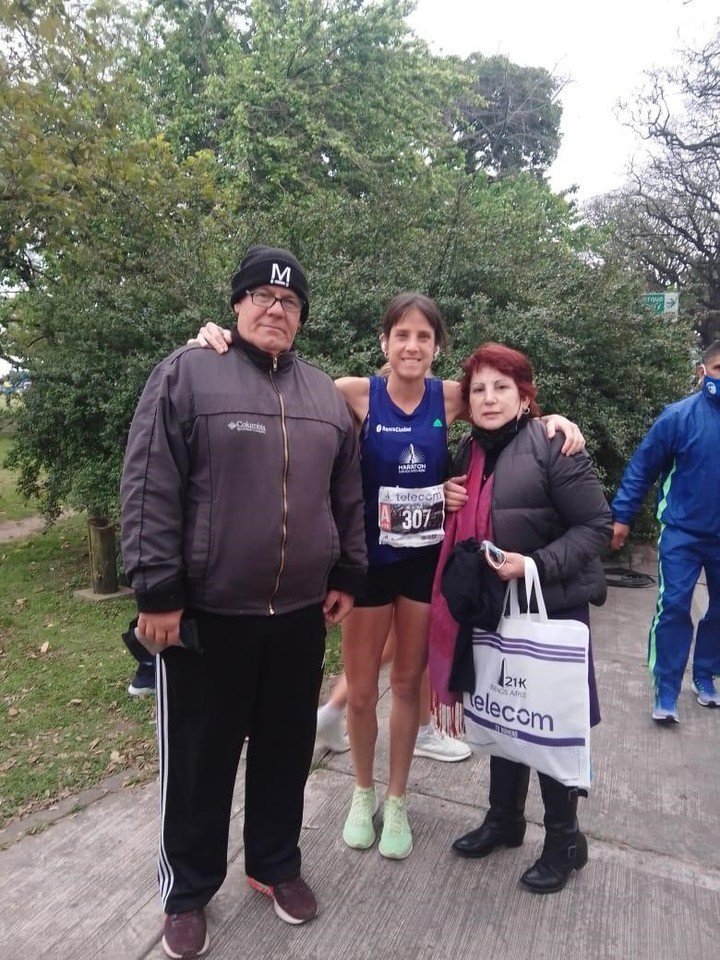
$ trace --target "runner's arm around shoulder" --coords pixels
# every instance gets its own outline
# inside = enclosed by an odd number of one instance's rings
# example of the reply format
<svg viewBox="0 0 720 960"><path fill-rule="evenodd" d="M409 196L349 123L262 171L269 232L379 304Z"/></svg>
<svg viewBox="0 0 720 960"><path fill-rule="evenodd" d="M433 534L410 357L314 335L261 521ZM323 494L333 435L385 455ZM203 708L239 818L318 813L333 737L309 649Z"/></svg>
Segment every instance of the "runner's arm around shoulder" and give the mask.
<svg viewBox="0 0 720 960"><path fill-rule="evenodd" d="M189 468L189 458L180 414L176 406L182 359L175 356L160 363L148 379L134 415L127 444L121 484L121 534L123 561L128 580L135 593L138 609L142 612L175 611L185 606L184 571L182 556L184 494Z"/></svg>
<svg viewBox="0 0 720 960"><path fill-rule="evenodd" d="M369 403L370 381L368 377L342 377L335 380L335 384L350 408L354 417L358 424L363 424L369 412Z"/></svg>
<svg viewBox="0 0 720 960"><path fill-rule="evenodd" d="M187 343L193 345L197 344L203 347L211 347L221 354L227 352L231 343L232 333L231 329L223 328L211 321L209 321L201 327L195 337L187 341Z"/></svg>
<svg viewBox="0 0 720 960"><path fill-rule="evenodd" d="M562 415L552 414L540 418L546 429L549 439L553 438L557 432L563 434L564 440L561 451L564 455L569 457L584 450L586 445L585 439L577 424Z"/></svg>

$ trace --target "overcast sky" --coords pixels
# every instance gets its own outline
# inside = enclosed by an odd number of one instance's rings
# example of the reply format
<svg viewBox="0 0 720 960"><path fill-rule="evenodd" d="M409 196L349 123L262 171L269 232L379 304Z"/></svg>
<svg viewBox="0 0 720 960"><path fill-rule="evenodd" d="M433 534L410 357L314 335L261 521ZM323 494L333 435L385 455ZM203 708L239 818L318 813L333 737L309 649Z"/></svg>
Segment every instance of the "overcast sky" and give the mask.
<svg viewBox="0 0 720 960"><path fill-rule="evenodd" d="M563 104L562 145L549 177L555 191L578 184L578 199L583 200L621 185L629 159L638 144L631 132L623 127L617 115L617 100L630 98L642 83L643 71L653 66L671 63L679 46L710 36L720 11L719 0L604 0L593 3L573 0L418 0L416 11L409 19L412 26L436 51L465 56L476 51L484 55L504 54L520 65L541 66L570 80L560 96Z"/></svg>

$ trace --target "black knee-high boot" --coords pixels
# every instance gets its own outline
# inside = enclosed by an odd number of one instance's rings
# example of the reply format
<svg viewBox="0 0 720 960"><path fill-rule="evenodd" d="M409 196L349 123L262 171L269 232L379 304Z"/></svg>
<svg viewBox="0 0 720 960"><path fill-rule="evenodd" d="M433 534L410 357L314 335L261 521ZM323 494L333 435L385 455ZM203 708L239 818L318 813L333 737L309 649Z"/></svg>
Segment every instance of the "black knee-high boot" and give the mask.
<svg viewBox="0 0 720 960"><path fill-rule="evenodd" d="M563 889L571 872L580 869L587 863L588 857L586 836L579 830L577 817L578 789L567 787L547 775L539 773L539 777L544 806L545 841L540 858L520 878L521 885L536 893L553 893Z"/></svg>
<svg viewBox="0 0 720 960"><path fill-rule="evenodd" d="M483 823L480 827L457 839L453 844L453 849L461 856L478 858L486 856L499 846L504 845L510 847L519 846L523 842L526 825L524 811L529 781L529 767L498 757L492 756L490 762L490 783L489 796L490 806Z"/></svg>

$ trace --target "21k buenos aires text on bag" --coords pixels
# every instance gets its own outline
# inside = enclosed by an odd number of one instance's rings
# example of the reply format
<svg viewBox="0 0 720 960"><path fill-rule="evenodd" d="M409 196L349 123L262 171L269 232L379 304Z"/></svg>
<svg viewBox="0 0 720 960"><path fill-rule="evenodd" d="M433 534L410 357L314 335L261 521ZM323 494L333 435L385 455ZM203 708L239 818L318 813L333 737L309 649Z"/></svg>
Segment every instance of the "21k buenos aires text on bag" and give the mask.
<svg viewBox="0 0 720 960"><path fill-rule="evenodd" d="M546 774L566 785L587 788L591 780L588 671L588 627L579 621L548 618L535 563L526 557L525 593L528 600L535 591L538 613L520 612L516 579L508 584L505 606L510 603L509 615L502 616L496 632L473 629L473 654L476 678L475 692L464 694L463 703L467 740L472 746L523 764Z"/></svg>

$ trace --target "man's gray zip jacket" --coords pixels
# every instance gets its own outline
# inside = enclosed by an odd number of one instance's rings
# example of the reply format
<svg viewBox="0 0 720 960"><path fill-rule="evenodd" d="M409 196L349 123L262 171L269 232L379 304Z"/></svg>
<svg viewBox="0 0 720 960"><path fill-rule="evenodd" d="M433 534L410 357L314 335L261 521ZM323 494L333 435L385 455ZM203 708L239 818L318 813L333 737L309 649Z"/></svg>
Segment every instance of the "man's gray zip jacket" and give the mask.
<svg viewBox="0 0 720 960"><path fill-rule="evenodd" d="M366 560L361 484L356 435L351 414L331 378L290 351L275 359L234 334L232 348L224 355L195 347L182 347L159 364L148 379L131 425L121 486L122 518L122 547L125 569L141 612L159 612L191 607L227 615L266 615L288 612L323 601L329 588L359 596L364 589Z"/></svg>

